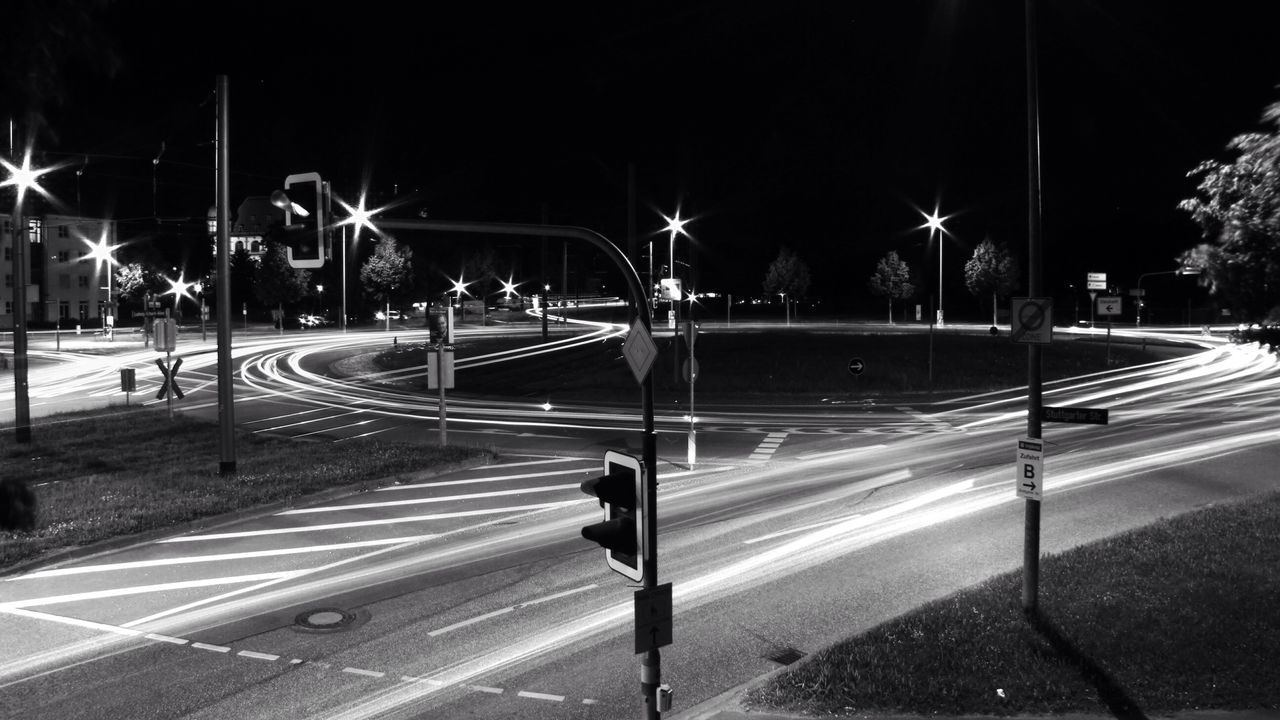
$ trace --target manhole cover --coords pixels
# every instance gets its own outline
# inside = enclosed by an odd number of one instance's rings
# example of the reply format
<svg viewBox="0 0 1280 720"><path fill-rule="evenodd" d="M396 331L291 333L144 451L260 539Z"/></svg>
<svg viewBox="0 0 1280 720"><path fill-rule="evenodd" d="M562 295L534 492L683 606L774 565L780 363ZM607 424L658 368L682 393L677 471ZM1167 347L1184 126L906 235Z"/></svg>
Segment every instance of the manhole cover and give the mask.
<svg viewBox="0 0 1280 720"><path fill-rule="evenodd" d="M316 630L331 630L344 628L353 622L356 618L355 614L336 608L319 608L306 611L296 616L295 624L304 628Z"/></svg>

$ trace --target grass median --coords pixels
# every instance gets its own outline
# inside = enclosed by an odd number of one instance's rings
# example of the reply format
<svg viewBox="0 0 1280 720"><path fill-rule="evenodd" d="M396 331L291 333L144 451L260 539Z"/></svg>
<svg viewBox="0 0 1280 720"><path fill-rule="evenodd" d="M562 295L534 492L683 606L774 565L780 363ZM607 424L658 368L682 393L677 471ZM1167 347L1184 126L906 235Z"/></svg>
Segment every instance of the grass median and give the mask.
<svg viewBox="0 0 1280 720"><path fill-rule="evenodd" d="M34 430L31 444L6 444L0 458L0 477L26 480L38 499L37 525L31 532L0 532L0 569L58 551L276 503L335 488L372 488L397 475L477 461L492 453L475 448L383 442L368 438L334 442L304 441L237 431L235 474L219 475L219 434L217 425L177 414L171 421L165 413L138 407L116 407L44 418Z"/></svg>
<svg viewBox="0 0 1280 720"><path fill-rule="evenodd" d="M1280 709L1280 616L1275 610L1280 599L1280 493L1241 504L1207 508L1043 559L1041 567L1040 612L1026 619L1020 606L1021 572L1008 573L919 609L820 652L748 693L745 703L751 708L839 716L884 712L917 715L1091 713L1128 717L1193 710Z"/></svg>

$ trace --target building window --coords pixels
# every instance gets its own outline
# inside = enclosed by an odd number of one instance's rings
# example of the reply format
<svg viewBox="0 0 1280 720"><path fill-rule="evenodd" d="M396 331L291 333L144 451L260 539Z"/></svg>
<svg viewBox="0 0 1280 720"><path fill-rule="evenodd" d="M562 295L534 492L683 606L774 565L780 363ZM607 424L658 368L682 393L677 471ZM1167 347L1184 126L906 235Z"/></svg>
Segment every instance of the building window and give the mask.
<svg viewBox="0 0 1280 720"><path fill-rule="evenodd" d="M28 237L30 242L34 244L43 242L43 222L41 218L28 218Z"/></svg>
<svg viewBox="0 0 1280 720"><path fill-rule="evenodd" d="M13 278L12 274L5 274L5 287L10 288L13 286Z"/></svg>
<svg viewBox="0 0 1280 720"><path fill-rule="evenodd" d="M5 261L12 261L12 248L8 247L5 247L3 253L3 257Z"/></svg>
<svg viewBox="0 0 1280 720"><path fill-rule="evenodd" d="M78 278L78 286L81 288L88 288L90 285L89 276L85 275L79 275Z"/></svg>
<svg viewBox="0 0 1280 720"><path fill-rule="evenodd" d="M59 302L59 318L67 321L70 317L70 306L68 301L63 300Z"/></svg>
<svg viewBox="0 0 1280 720"><path fill-rule="evenodd" d="M84 250L80 250L77 255L79 263L87 263L87 257L88 253Z"/></svg>
<svg viewBox="0 0 1280 720"><path fill-rule="evenodd" d="M6 301L4 307L4 315L12 315L12 301Z"/></svg>
<svg viewBox="0 0 1280 720"><path fill-rule="evenodd" d="M70 275L65 273L59 275L59 285L60 289L68 290L71 286Z"/></svg>
<svg viewBox="0 0 1280 720"><path fill-rule="evenodd" d="M254 240L252 243L250 252L255 254L262 252L261 244L259 240Z"/></svg>
<svg viewBox="0 0 1280 720"><path fill-rule="evenodd" d="M3 232L6 234L12 234L12 225L11 220L7 219L3 221Z"/></svg>
<svg viewBox="0 0 1280 720"><path fill-rule="evenodd" d="M68 226L64 225L60 225L58 228L58 238L65 238L69 237L69 230Z"/></svg>
<svg viewBox="0 0 1280 720"><path fill-rule="evenodd" d="M68 262L70 258L70 254L68 250L60 250L57 255L58 262L64 263Z"/></svg>
<svg viewBox="0 0 1280 720"><path fill-rule="evenodd" d="M89 311L89 305L87 301L80 301L78 309L79 309L79 317L81 321L87 320Z"/></svg>

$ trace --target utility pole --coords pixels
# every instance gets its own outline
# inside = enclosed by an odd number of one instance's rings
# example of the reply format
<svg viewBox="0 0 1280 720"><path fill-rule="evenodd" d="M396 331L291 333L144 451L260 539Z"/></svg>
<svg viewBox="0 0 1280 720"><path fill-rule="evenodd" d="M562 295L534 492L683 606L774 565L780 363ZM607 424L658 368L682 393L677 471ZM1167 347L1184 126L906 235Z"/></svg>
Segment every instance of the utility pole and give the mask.
<svg viewBox="0 0 1280 720"><path fill-rule="evenodd" d="M217 288L217 358L219 433L220 443L220 475L236 474L234 414L234 388L232 381L231 312L229 259L230 255L229 218L230 173L229 168L229 119L228 76L219 74L217 81L218 126L217 149L217 261L218 265Z"/></svg>
<svg viewBox="0 0 1280 720"><path fill-rule="evenodd" d="M1040 297L1042 292L1042 236L1039 149L1037 42L1035 0L1025 0L1026 78L1028 179L1028 292L1031 297ZM1029 498L1025 500L1022 606L1025 613L1031 614L1038 610L1039 561L1041 501ZM1027 436L1032 439L1041 439L1042 385L1042 355L1040 343L1030 343L1028 347L1028 399Z"/></svg>

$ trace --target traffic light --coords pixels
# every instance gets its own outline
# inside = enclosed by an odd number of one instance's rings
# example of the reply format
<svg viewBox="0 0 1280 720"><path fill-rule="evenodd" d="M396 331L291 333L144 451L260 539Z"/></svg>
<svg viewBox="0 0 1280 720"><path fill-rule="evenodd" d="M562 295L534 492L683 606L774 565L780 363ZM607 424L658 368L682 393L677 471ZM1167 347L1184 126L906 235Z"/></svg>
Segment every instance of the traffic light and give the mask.
<svg viewBox="0 0 1280 720"><path fill-rule="evenodd" d="M639 581L643 579L643 551L644 506L643 498L645 475L643 463L637 458L614 451L607 451L604 457L604 475L581 482L581 491L597 498L604 511L604 521L581 528L582 536L605 548L608 567L632 580Z"/></svg>
<svg viewBox="0 0 1280 720"><path fill-rule="evenodd" d="M326 209L322 183L319 173L312 172L290 175L286 178L284 190L289 202L285 204L285 238L289 263L292 267L306 269L323 267L325 260Z"/></svg>

